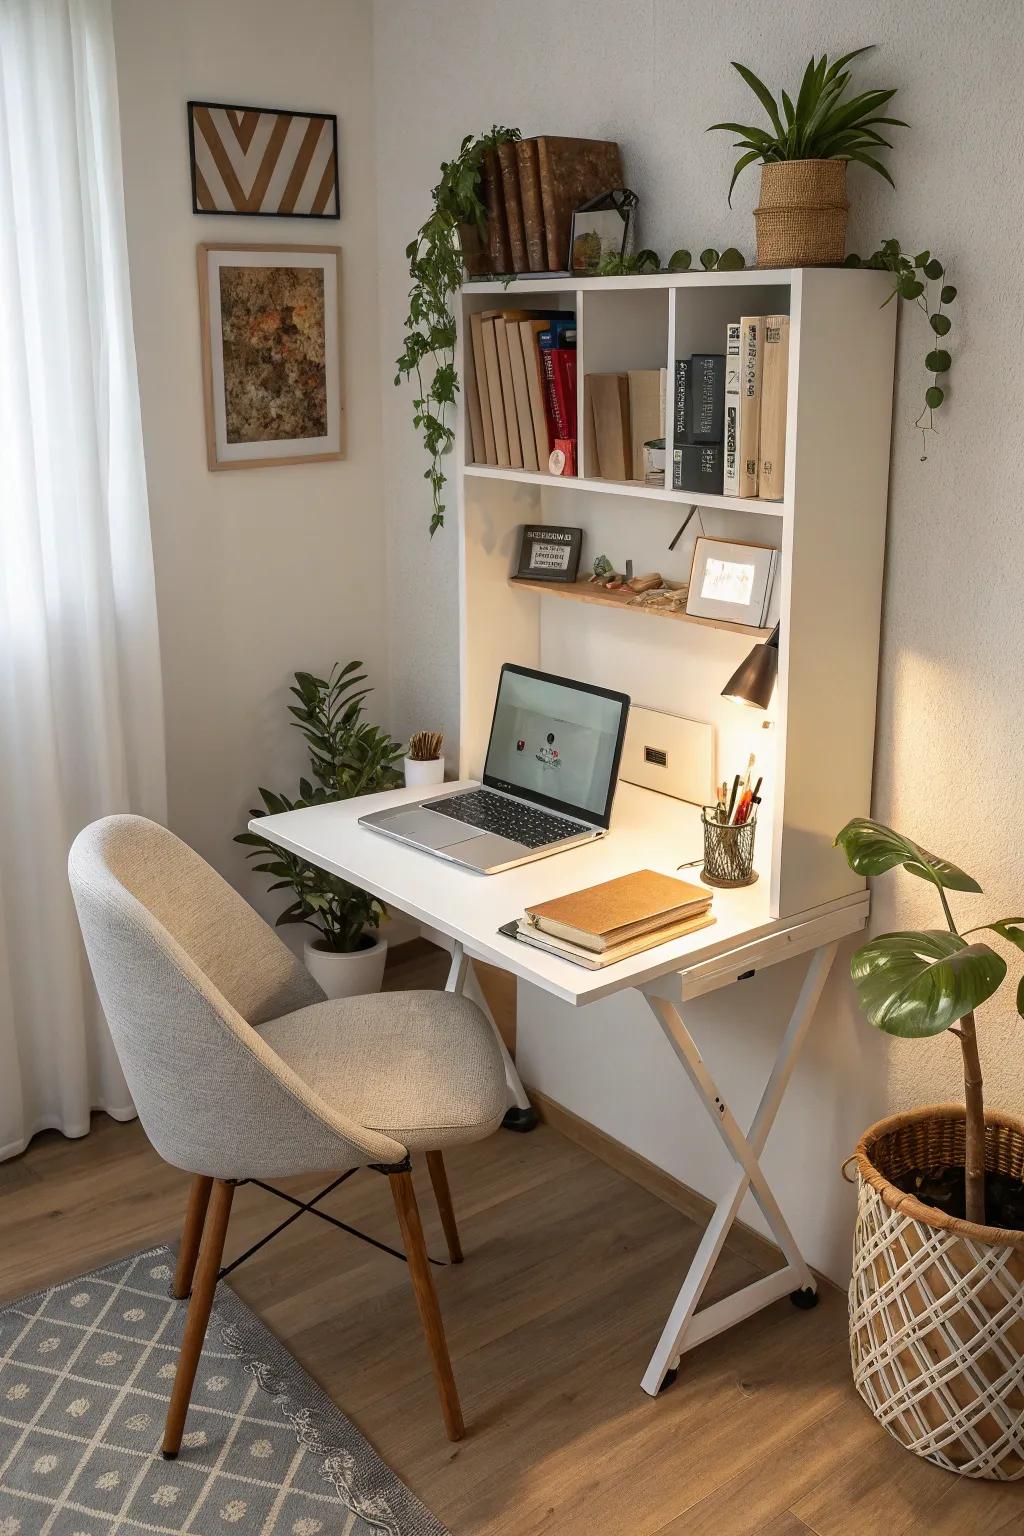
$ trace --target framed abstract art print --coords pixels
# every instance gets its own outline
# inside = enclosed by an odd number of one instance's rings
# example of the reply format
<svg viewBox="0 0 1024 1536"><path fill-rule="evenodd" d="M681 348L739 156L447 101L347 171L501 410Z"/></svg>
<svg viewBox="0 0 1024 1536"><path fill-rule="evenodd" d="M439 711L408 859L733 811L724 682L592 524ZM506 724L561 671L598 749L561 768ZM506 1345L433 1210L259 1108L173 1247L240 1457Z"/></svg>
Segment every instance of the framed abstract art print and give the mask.
<svg viewBox="0 0 1024 1536"><path fill-rule="evenodd" d="M212 470L280 465L343 457L340 312L340 248L327 246L201 244L197 249L208 466Z"/></svg>

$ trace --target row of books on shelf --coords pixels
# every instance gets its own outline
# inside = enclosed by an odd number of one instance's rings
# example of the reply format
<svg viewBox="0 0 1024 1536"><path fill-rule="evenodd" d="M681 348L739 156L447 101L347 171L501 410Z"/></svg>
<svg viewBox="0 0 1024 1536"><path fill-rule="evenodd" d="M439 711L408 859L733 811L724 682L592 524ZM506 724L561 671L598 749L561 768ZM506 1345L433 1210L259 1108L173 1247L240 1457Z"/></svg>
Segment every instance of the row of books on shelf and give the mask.
<svg viewBox="0 0 1024 1536"><path fill-rule="evenodd" d="M620 147L614 142L545 135L501 144L486 151L482 164L482 198L486 211L485 237L478 252L464 252L468 272L476 276L564 271L568 268L572 215L583 203L624 183Z"/></svg>
<svg viewBox="0 0 1024 1536"><path fill-rule="evenodd" d="M779 501L785 495L785 445L788 386L789 316L749 316L727 326L725 353L698 353L676 360L674 398L673 489L700 493Z"/></svg>
<svg viewBox="0 0 1024 1536"><path fill-rule="evenodd" d="M485 310L472 315L465 379L470 462L502 467L548 472L552 451L558 448L559 473L574 474L577 429L576 320L572 312L545 312L522 309Z"/></svg>

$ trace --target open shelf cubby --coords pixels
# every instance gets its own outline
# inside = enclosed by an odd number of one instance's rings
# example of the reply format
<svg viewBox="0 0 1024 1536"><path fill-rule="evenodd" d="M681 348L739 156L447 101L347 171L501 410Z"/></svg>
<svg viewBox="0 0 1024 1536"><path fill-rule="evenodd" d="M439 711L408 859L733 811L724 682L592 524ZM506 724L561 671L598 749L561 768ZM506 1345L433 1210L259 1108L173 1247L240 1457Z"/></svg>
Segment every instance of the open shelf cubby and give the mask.
<svg viewBox="0 0 1024 1536"><path fill-rule="evenodd" d="M755 863L770 889L771 914L783 917L851 896L863 886L833 847L834 834L849 816L869 809L891 421L896 305L883 306L889 283L884 273L844 268L579 279L532 278L466 284L457 305L459 377L473 364L467 342L473 313L496 309L574 312L576 320L578 389L577 443L583 443L583 379L587 373L665 367L672 381L675 359L695 351L725 351L725 325L748 313L790 315L784 500L778 502L695 494L642 484L467 463L468 433L461 392L457 428L462 702L459 770L467 778L482 772L499 668L508 661L624 691L638 705L713 724L716 740L715 778L730 777L754 751L764 784ZM586 581L596 556L605 554L617 570L657 571L670 586L689 582L695 539L702 535L778 549L779 677L768 716L722 699L722 686L765 630L646 609ZM515 580L522 526L529 523L583 528L580 579L571 585ZM671 465L671 383L667 411L667 463ZM635 623L638 615L675 620L664 624ZM698 510L680 535L690 505Z"/></svg>

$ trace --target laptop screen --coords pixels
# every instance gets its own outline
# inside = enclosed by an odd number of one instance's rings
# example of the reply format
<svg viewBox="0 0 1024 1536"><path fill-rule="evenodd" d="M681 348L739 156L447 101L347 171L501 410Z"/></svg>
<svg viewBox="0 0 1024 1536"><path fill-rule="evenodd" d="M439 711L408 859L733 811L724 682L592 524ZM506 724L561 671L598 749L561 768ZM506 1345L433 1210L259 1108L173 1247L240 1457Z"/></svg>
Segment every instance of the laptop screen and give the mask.
<svg viewBox="0 0 1024 1536"><path fill-rule="evenodd" d="M507 664L502 668L483 778L486 785L576 817L593 825L608 826L630 699L623 694Z"/></svg>

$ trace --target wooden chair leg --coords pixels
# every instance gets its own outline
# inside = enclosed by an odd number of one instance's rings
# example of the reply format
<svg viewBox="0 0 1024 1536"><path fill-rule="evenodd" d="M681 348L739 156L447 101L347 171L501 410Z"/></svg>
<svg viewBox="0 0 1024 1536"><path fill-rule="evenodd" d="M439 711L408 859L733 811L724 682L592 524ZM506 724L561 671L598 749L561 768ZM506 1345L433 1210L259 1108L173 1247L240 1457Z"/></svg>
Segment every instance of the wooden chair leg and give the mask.
<svg viewBox="0 0 1024 1536"><path fill-rule="evenodd" d="M438 1151L426 1152L426 1161L437 1204L451 1262L456 1265L464 1260L442 1152Z"/></svg>
<svg viewBox="0 0 1024 1536"><path fill-rule="evenodd" d="M465 1431L460 1403L451 1365L443 1326L426 1250L411 1174L407 1171L389 1174L389 1181L405 1249L415 1297L430 1355L447 1435L450 1441L462 1440Z"/></svg>
<svg viewBox="0 0 1024 1536"><path fill-rule="evenodd" d="M211 1177L197 1175L193 1180L190 1192L175 1274L172 1286L172 1295L179 1300L189 1296L191 1288L213 1182Z"/></svg>
<svg viewBox="0 0 1024 1536"><path fill-rule="evenodd" d="M165 1425L162 1452L165 1459L173 1459L179 1451L187 1413L214 1297L235 1185L219 1179L214 1182L186 1320L185 1329Z"/></svg>

